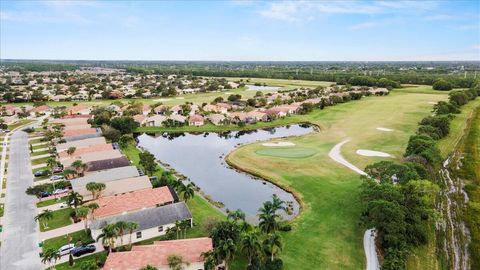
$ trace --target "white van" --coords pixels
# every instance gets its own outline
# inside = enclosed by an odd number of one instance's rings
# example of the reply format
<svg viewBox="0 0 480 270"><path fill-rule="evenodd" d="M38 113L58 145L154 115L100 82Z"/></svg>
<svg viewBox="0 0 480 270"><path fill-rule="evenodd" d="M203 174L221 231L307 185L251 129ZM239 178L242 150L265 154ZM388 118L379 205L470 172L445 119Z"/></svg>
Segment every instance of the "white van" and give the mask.
<svg viewBox="0 0 480 270"><path fill-rule="evenodd" d="M59 248L58 253L59 251L60 256L68 255L70 252L75 246L74 244L69 244L65 245Z"/></svg>

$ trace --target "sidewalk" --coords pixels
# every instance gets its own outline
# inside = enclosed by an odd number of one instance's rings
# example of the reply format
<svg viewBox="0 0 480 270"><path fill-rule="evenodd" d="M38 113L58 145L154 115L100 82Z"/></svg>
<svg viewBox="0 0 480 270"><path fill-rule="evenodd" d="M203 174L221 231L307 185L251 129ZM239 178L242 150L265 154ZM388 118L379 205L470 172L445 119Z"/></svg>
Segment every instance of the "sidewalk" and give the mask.
<svg viewBox="0 0 480 270"><path fill-rule="evenodd" d="M39 159L42 158L49 157L52 155L48 153L46 154L35 156L31 156L31 160Z"/></svg>
<svg viewBox="0 0 480 270"><path fill-rule="evenodd" d="M39 208L37 208L37 212L40 213L44 211L44 210L48 210L53 211L62 209L64 209L60 207L65 204L63 203L65 202L62 202L55 204Z"/></svg>
<svg viewBox="0 0 480 270"><path fill-rule="evenodd" d="M32 165L32 169L42 168L43 167L47 167L47 164L45 163L41 163L43 164Z"/></svg>
<svg viewBox="0 0 480 270"><path fill-rule="evenodd" d="M84 220L80 222L76 223L66 226L56 229L44 232L40 232L39 238L41 241L52 238L68 234L68 233L72 233L84 229Z"/></svg>

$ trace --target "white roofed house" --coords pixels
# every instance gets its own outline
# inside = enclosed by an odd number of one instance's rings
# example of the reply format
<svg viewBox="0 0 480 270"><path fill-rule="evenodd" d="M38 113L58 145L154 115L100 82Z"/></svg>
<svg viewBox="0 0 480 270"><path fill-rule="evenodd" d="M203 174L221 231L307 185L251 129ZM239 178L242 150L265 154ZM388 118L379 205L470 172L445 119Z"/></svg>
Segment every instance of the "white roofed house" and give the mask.
<svg viewBox="0 0 480 270"><path fill-rule="evenodd" d="M182 109L181 105L176 105L172 107L171 106L170 111L172 114L173 115L181 114L182 110Z"/></svg>
<svg viewBox="0 0 480 270"><path fill-rule="evenodd" d="M174 114L176 115L172 115L168 118L173 121L181 123L185 123L187 119L185 116L178 114Z"/></svg>
<svg viewBox="0 0 480 270"><path fill-rule="evenodd" d="M220 114L211 114L207 116L207 119L213 124L218 126L219 125L223 125L225 123L226 117L224 115Z"/></svg>
<svg viewBox="0 0 480 270"><path fill-rule="evenodd" d="M145 126L155 126L160 127L158 126L163 126L163 122L167 120L169 118L163 115L154 115L150 117L147 117L144 122Z"/></svg>

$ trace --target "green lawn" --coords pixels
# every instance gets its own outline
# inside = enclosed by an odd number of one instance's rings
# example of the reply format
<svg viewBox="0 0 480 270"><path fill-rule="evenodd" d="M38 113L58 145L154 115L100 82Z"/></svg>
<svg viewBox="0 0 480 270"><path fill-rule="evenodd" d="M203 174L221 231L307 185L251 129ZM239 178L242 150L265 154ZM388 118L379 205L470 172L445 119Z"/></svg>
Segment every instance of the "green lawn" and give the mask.
<svg viewBox="0 0 480 270"><path fill-rule="evenodd" d="M42 232L51 230L66 226L72 224L70 217L71 212L75 211L74 210L70 208L67 208L58 210L52 212L53 216L53 218L49 220L48 221L48 228L44 228L43 224L44 223L40 222L40 231L43 231Z"/></svg>
<svg viewBox="0 0 480 270"><path fill-rule="evenodd" d="M42 155L49 154L49 150L42 150L44 151L39 151L31 153L31 156L37 156Z"/></svg>
<svg viewBox="0 0 480 270"><path fill-rule="evenodd" d="M83 244L90 244L95 242L95 240L91 238L90 233L88 233L83 230L75 232L69 234L69 236L65 235L49 239L44 241L43 244L42 248L44 251L49 248L58 249L64 245L71 243L75 244L79 242Z"/></svg>
<svg viewBox="0 0 480 270"><path fill-rule="evenodd" d="M50 157L44 157L42 158L32 159L31 161L32 165L35 165L42 164L46 163L49 158Z"/></svg>
<svg viewBox="0 0 480 270"><path fill-rule="evenodd" d="M36 204L37 208L45 207L46 206L52 205L63 202L67 199L65 197L61 197L63 198L53 199L37 202Z"/></svg>
<svg viewBox="0 0 480 270"><path fill-rule="evenodd" d="M317 150L312 148L298 147L270 147L268 148L263 148L256 151L256 154L264 156L278 157L283 158L306 158L312 156L317 153Z"/></svg>
<svg viewBox="0 0 480 270"><path fill-rule="evenodd" d="M74 260L74 265L70 267L68 262L56 265L55 269L58 270L80 270L82 262L89 261L93 260L94 261L103 265L106 259L107 255L107 251L104 251L97 253L79 258Z"/></svg>
<svg viewBox="0 0 480 270"><path fill-rule="evenodd" d="M43 143L42 138L38 138L30 140L29 139L29 144L31 144L42 143L42 141ZM46 141L45 143L47 143Z"/></svg>
<svg viewBox="0 0 480 270"><path fill-rule="evenodd" d="M12 130L21 126L26 125L30 123L34 122L34 120L25 119L21 119L23 120L20 120L9 125L8 126L9 129Z"/></svg>
<svg viewBox="0 0 480 270"><path fill-rule="evenodd" d="M32 146L32 149L35 150L43 148L47 148L49 147L49 143L46 142L43 144ZM35 143L29 142L29 144L33 144Z"/></svg>
<svg viewBox="0 0 480 270"><path fill-rule="evenodd" d="M284 150L274 150L259 143L244 146L239 148L228 156L228 161L237 167L270 180L293 192L302 202L302 212L292 223L293 231L282 234L285 245L281 255L287 269L295 269L299 264L304 269L363 269L365 262L362 240L364 229L359 222L360 213L359 196L359 189L361 181L358 175L330 159L328 153L334 145L346 139L351 139L341 149L342 154L346 159L362 169L367 165L383 159L356 155L356 149L366 149L380 151L392 154L397 160L401 159L410 135L414 134L418 122L424 117L430 114L434 102L447 99L448 92L434 92L425 87L416 87L394 91L386 97L368 97L361 100L326 108L303 116L296 116L300 122L308 122L318 125L321 131L304 136L287 138L296 145ZM305 152L305 148L315 154L300 158L295 154ZM377 131L377 127L392 128L394 132Z"/></svg>

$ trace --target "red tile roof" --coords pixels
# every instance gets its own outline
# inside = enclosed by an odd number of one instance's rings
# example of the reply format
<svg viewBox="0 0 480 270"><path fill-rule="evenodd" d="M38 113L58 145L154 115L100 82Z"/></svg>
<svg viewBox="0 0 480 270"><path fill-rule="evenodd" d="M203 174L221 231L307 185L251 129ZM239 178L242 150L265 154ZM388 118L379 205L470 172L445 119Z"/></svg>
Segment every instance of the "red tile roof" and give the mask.
<svg viewBox="0 0 480 270"><path fill-rule="evenodd" d="M196 263L204 261L201 255L203 253L212 250L213 246L210 238L203 237L203 238L184 239L180 240L162 241L155 241L153 245L133 246L131 251L125 252L115 252L109 254L103 268L105 270L120 270L140 269L148 264L156 267L168 267L168 263L167 258L171 255L178 255L190 263Z"/></svg>
<svg viewBox="0 0 480 270"><path fill-rule="evenodd" d="M65 137L75 136L89 134L94 134L98 131L94 128L86 128L82 129L78 129L68 130L63 131L64 138Z"/></svg>
<svg viewBox="0 0 480 270"><path fill-rule="evenodd" d="M111 144L98 144L92 146L76 149L74 153L72 155L68 155L66 151L59 152L58 154L60 158L75 157L77 157L87 153L98 152L102 151L113 150L113 148Z"/></svg>
<svg viewBox="0 0 480 270"><path fill-rule="evenodd" d="M163 187L152 189L147 189L114 196L102 197L95 201L100 207L94 211L94 218L100 218L117 215L124 213L142 209L143 208L149 208L168 203L173 203L174 199L168 187Z"/></svg>

